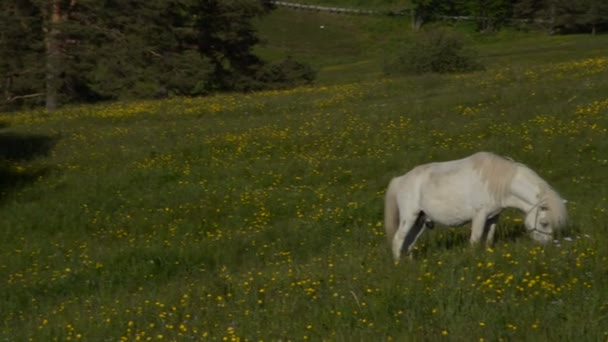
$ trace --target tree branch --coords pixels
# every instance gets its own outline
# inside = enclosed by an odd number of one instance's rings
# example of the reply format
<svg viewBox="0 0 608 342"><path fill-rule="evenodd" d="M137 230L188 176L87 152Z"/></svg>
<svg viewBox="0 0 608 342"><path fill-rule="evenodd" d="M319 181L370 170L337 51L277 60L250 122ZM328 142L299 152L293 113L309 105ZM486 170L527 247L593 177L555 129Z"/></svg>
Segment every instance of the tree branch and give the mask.
<svg viewBox="0 0 608 342"><path fill-rule="evenodd" d="M31 94L15 96L7 98L7 103L10 103L20 99L24 99L38 97L43 96L46 94L44 93L35 93Z"/></svg>
<svg viewBox="0 0 608 342"><path fill-rule="evenodd" d="M159 58L163 58L163 55L162 55L151 49L148 50L148 51L151 55Z"/></svg>

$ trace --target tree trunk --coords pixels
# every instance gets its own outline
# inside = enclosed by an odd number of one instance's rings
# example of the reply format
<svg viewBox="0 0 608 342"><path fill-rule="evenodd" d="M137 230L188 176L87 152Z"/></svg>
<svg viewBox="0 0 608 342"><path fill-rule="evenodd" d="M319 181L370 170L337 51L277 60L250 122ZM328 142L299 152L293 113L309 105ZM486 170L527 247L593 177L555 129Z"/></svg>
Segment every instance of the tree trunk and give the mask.
<svg viewBox="0 0 608 342"><path fill-rule="evenodd" d="M5 76L4 98L6 102L8 102L12 96L11 95L12 82L12 78L10 75L6 75L8 76Z"/></svg>
<svg viewBox="0 0 608 342"><path fill-rule="evenodd" d="M553 1L550 5L549 12L550 30L551 34L557 33L556 32L556 5Z"/></svg>
<svg viewBox="0 0 608 342"><path fill-rule="evenodd" d="M49 9L47 13L45 33L46 61L46 109L50 111L57 109L59 105L58 100L61 83L61 47L60 30L59 26L62 20L60 2L60 0L49 0Z"/></svg>
<svg viewBox="0 0 608 342"><path fill-rule="evenodd" d="M420 10L415 9L411 9L411 26L414 31L419 31L421 28L424 22L424 18Z"/></svg>

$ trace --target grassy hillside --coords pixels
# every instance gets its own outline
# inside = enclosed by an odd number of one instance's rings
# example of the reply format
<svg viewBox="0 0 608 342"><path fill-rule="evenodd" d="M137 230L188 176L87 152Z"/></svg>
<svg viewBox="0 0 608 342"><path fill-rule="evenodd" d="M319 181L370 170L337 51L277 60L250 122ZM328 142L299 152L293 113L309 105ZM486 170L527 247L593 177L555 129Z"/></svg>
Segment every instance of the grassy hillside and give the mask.
<svg viewBox="0 0 608 342"><path fill-rule="evenodd" d="M416 33L409 29L408 17L370 16L352 16L328 13L301 11L279 8L266 17L258 25L260 34L265 43L258 48L258 53L267 60L279 60L287 56L309 63L318 71L318 84L332 84L382 78L383 64L396 56L401 48L407 45ZM451 29L463 35L467 41L467 45L476 50L483 63L489 68L500 67L507 64L517 68L539 63L561 62L578 58L604 56L607 50L601 44L607 40L605 36L596 37L587 35L551 36L542 31L527 33L511 29L506 29L494 34L480 34L473 31L468 22L452 24Z"/></svg>
<svg viewBox="0 0 608 342"><path fill-rule="evenodd" d="M501 340L605 340L608 335L608 235L606 174L608 167L608 58L607 37L520 37L513 33L496 40L473 37L489 68L476 74L385 79L379 71L383 50L398 38L384 34L393 24L382 19L339 17L327 35L312 30L331 17L297 14L290 30L266 23L267 57L292 51L296 57L308 57L320 70L319 85L290 90L157 101L142 101L66 108L51 114L35 111L1 115L2 182L0 212L1 340L250 340ZM479 150L491 150L528 164L569 200L570 223L551 245L541 247L526 237L519 212L507 211L499 226L497 243L493 249L470 249L467 243L469 228L434 228L418 242L414 260L393 264L382 228L383 194L390 178L424 162L459 158ZM277 12L273 22L289 20Z"/></svg>

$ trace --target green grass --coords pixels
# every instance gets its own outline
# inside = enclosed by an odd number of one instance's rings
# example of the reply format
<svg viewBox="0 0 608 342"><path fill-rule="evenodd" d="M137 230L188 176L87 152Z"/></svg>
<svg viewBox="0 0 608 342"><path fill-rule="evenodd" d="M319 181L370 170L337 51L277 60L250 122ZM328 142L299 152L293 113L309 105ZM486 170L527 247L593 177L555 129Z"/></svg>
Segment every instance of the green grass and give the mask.
<svg viewBox="0 0 608 342"><path fill-rule="evenodd" d="M385 79L379 74L382 45L398 39L390 36L371 49L357 50L357 43L335 47L326 41L302 47L297 56L310 56L321 68L319 85L283 91L70 107L51 114L35 111L1 115L2 168L0 222L1 340L272 340L440 340L605 340L608 335L608 236L606 174L608 167L608 66L606 37L522 37L512 33L493 42L473 37L489 68L476 74ZM508 210L499 225L497 245L492 249L471 249L467 244L469 229L438 227L426 233L417 244L415 260L393 265L381 223L384 190L390 178L424 162L459 158L479 150L496 151L529 165L569 200L570 223L554 244L542 248L525 235L518 212ZM365 21L357 28L346 21L333 34L344 37L369 27L365 42L391 24ZM281 53L294 44L276 29L285 41L270 40L267 52ZM368 59L368 73L357 78L356 69ZM292 31L301 40L309 34L302 27Z"/></svg>
<svg viewBox="0 0 608 342"><path fill-rule="evenodd" d="M311 64L318 73L316 84L338 84L348 82L358 82L382 77L384 65L395 57L403 47L408 45L415 33L411 31L408 17L373 16L351 16L329 13L300 11L278 8L258 23L258 30L264 42L256 51L266 60L279 60L290 55L297 60ZM514 67L528 67L538 63L561 62L584 57L599 57L607 54L608 50L605 46L606 36L577 35L559 36L551 36L542 31L525 32L510 28L491 34L474 33L470 23L460 22L450 26L452 30L459 32L467 38L467 45L476 51L482 62L487 68L497 68L507 65ZM433 24L424 28L433 30Z"/></svg>

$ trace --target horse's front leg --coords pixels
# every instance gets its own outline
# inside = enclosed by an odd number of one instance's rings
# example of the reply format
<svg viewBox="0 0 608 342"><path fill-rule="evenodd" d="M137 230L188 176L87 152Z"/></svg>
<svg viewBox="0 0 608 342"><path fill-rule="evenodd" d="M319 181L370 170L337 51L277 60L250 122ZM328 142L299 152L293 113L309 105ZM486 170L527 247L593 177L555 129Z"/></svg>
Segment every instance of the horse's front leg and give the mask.
<svg viewBox="0 0 608 342"><path fill-rule="evenodd" d="M486 225L486 229L487 233L486 238L486 244L487 248L492 246L494 242L495 232L499 217L499 215L497 215L487 220Z"/></svg>
<svg viewBox="0 0 608 342"><path fill-rule="evenodd" d="M477 245L480 239L482 238L486 224L486 214L482 212L478 212L475 216L472 221L470 241L470 245Z"/></svg>

